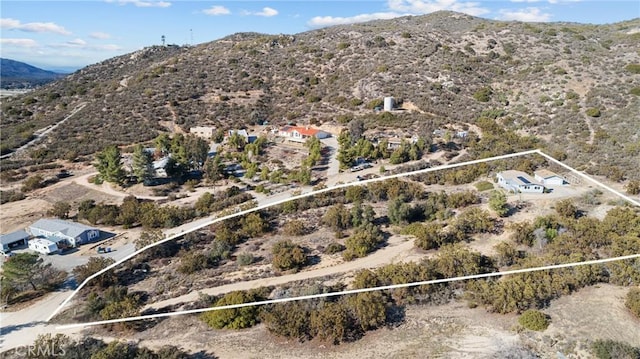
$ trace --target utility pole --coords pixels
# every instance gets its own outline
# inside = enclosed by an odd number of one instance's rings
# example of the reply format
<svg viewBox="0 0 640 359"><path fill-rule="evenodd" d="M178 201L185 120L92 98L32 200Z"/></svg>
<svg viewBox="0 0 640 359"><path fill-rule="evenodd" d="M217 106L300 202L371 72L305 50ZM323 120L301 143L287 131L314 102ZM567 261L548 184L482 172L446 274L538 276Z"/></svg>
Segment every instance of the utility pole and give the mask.
<svg viewBox="0 0 640 359"><path fill-rule="evenodd" d="M164 48L165 44L165 35L163 35L161 37L162 45Z"/></svg>

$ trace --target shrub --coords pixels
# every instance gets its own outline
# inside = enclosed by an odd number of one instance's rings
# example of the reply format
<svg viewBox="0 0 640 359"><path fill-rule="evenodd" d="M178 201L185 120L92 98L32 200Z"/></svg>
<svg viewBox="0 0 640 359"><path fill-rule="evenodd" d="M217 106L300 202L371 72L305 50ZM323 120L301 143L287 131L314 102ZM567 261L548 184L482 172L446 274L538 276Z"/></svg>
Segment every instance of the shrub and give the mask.
<svg viewBox="0 0 640 359"><path fill-rule="evenodd" d="M476 189L480 192L490 190L494 188L494 186L491 182L485 181L480 181L475 184Z"/></svg>
<svg viewBox="0 0 640 359"><path fill-rule="evenodd" d="M640 96L640 87L635 87L630 90L630 94L632 94L636 96Z"/></svg>
<svg viewBox="0 0 640 359"><path fill-rule="evenodd" d="M636 195L640 194L640 180L630 180L625 187L627 193L631 195Z"/></svg>
<svg viewBox="0 0 640 359"><path fill-rule="evenodd" d="M298 269L306 263L307 258L302 247L288 240L278 241L273 247L272 250L273 257L271 262L275 269L282 270Z"/></svg>
<svg viewBox="0 0 640 359"><path fill-rule="evenodd" d="M332 242L325 248L324 253L327 254L333 254L341 252L346 248L345 246L341 244L336 242Z"/></svg>
<svg viewBox="0 0 640 359"><path fill-rule="evenodd" d="M240 266L246 266L252 264L254 260L254 256L252 254L248 253L242 253L237 256L237 264Z"/></svg>
<svg viewBox="0 0 640 359"><path fill-rule="evenodd" d="M640 64L629 64L624 68L628 71L634 74L640 74Z"/></svg>
<svg viewBox="0 0 640 359"><path fill-rule="evenodd" d="M256 324L258 320L259 310L259 306L248 306L246 307L219 310L206 312L202 314L201 318L208 326L218 329L226 328L229 329L242 329L250 327ZM214 307L253 302L261 300L260 296L252 292L236 291L227 294L216 302Z"/></svg>
<svg viewBox="0 0 640 359"><path fill-rule="evenodd" d="M633 314L637 317L640 318L640 288L632 288L627 294L625 302L625 305L631 312Z"/></svg>
<svg viewBox="0 0 640 359"><path fill-rule="evenodd" d="M283 227L283 232L288 236L301 236L305 234L306 233L306 229L303 222L300 220L294 220L287 222Z"/></svg>
<svg viewBox="0 0 640 359"><path fill-rule="evenodd" d="M490 100L491 96L493 93L492 89L489 87L485 87L480 89L473 94L474 99L480 102L487 102Z"/></svg>
<svg viewBox="0 0 640 359"><path fill-rule="evenodd" d="M591 348L593 353L596 358L601 359L637 359L640 355L640 348L636 348L626 343L616 341L612 340L605 340L599 339L593 343Z"/></svg>
<svg viewBox="0 0 640 359"><path fill-rule="evenodd" d="M591 117L600 117L601 115L601 113L599 109L597 108L590 108L586 110L585 114Z"/></svg>
<svg viewBox="0 0 640 359"><path fill-rule="evenodd" d="M525 328L530 330L539 331L543 331L549 326L549 321L546 315L538 310L534 310L530 309L522 313L518 320L519 324Z"/></svg>

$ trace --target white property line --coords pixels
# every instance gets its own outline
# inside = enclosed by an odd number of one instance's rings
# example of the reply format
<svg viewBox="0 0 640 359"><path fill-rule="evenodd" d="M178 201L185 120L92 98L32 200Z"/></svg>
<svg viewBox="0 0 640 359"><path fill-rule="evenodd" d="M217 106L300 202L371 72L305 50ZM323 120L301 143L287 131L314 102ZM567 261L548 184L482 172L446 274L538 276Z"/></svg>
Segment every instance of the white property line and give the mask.
<svg viewBox="0 0 640 359"><path fill-rule="evenodd" d="M86 278L55 310L46 320L48 322L64 308L68 303L89 281L146 250L166 242L183 236L187 234L201 229L215 223L234 218L288 202L339 189L354 186L359 186L391 179L406 177L419 174L443 170L476 164L533 154L539 154L554 161L587 178L599 185L614 192L619 195L619 193L564 164L544 154L540 149L527 151L458 163L445 165L413 171L380 177L361 181L344 183L330 187L317 190L276 201L272 203L262 205L211 220L186 231L173 235L154 243L148 245ZM632 200L625 196L622 197L639 206L640 204Z"/></svg>
<svg viewBox="0 0 640 359"><path fill-rule="evenodd" d="M544 153L540 150L537 150L537 153L549 160L567 169L573 173L586 179L600 186L622 198L627 201L635 205L640 207L640 202L637 201L598 181L591 177L573 168L550 156Z"/></svg>
<svg viewBox="0 0 640 359"><path fill-rule="evenodd" d="M221 306L196 309L166 313L162 313L108 320L82 323L70 324L58 326L56 329L61 330L73 328L84 327L125 322L159 318L221 310L263 305L289 302L313 299L347 295L374 291L394 289L451 282L502 276L548 270L598 264L629 259L640 258L640 254L633 254L624 256L579 262L576 262L538 267L513 270L455 277L391 285L368 288L356 289L342 291L276 299Z"/></svg>
<svg viewBox="0 0 640 359"><path fill-rule="evenodd" d="M112 264L88 277L78 286L46 320L48 323L89 281L139 254L144 251L153 247L206 227L212 224L251 213L288 202L339 189L397 178L453 168L469 165L504 159L539 153L539 150L530 150L521 152L459 163L445 165L398 174L390 175L361 181L345 183L301 194L273 202L274 203L265 204L211 220L186 231L176 234L170 236L154 243L148 245Z"/></svg>

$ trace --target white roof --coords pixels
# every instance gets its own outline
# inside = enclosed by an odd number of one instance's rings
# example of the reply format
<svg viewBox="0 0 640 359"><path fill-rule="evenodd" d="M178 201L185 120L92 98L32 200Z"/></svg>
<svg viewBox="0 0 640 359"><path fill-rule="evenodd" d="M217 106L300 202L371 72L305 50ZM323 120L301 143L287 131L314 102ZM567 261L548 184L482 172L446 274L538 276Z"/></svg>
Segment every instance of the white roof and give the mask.
<svg viewBox="0 0 640 359"><path fill-rule="evenodd" d="M96 230L96 228L91 227L75 222L66 221L58 219L40 219L31 225L29 228L34 228L39 229L50 232L59 232L69 237L75 238L80 235L86 231L91 230Z"/></svg>
<svg viewBox="0 0 640 359"><path fill-rule="evenodd" d="M532 185L537 185L541 186L543 185L524 172L515 170L508 170L498 173L507 181L512 182L516 184L521 186Z"/></svg>

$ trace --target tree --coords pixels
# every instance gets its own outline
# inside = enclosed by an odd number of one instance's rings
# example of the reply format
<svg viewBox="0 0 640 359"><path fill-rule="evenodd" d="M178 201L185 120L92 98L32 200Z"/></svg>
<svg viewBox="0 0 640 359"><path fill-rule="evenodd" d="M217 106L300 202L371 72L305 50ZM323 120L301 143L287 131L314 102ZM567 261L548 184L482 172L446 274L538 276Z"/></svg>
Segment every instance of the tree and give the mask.
<svg viewBox="0 0 640 359"><path fill-rule="evenodd" d="M34 291L38 290L38 278L41 270L45 265L42 258L35 254L27 253L18 253L11 258L11 260L4 263L2 275L10 282L18 285L25 284L29 284Z"/></svg>
<svg viewBox="0 0 640 359"><path fill-rule="evenodd" d="M163 155L165 155L169 153L171 146L171 139L167 133L161 133L154 141L156 151Z"/></svg>
<svg viewBox="0 0 640 359"><path fill-rule="evenodd" d="M201 169L207 159L208 155L209 147L207 141L197 136L190 135L185 138L184 145L186 153L186 157L187 167L190 169Z"/></svg>
<svg viewBox="0 0 640 359"><path fill-rule="evenodd" d="M494 211L501 217L506 216L509 210L507 203L506 195L501 191L495 190L491 192L489 199L489 207Z"/></svg>
<svg viewBox="0 0 640 359"><path fill-rule="evenodd" d="M224 166L219 155L212 158L208 158L205 162L204 167L205 178L210 181L214 183L220 179L224 178Z"/></svg>
<svg viewBox="0 0 640 359"><path fill-rule="evenodd" d="M345 243L346 249L342 256L347 260L350 260L354 258L360 258L365 256L379 246L383 242L384 237L378 226L370 223L357 227L352 236L346 239Z"/></svg>
<svg viewBox="0 0 640 359"><path fill-rule="evenodd" d="M258 320L259 310L258 306L247 306L242 308L225 309L205 312L201 315L201 319L209 326L218 329L226 328L229 329L241 329L248 328L256 324ZM256 292L238 291L228 293L218 300L213 307L254 302L262 299Z"/></svg>
<svg viewBox="0 0 640 359"><path fill-rule="evenodd" d="M134 147L134 150L132 160L132 168L134 176L138 179L138 182L143 182L148 180L152 178L154 174L154 170L153 166L152 155L144 149L144 148L140 143Z"/></svg>
<svg viewBox="0 0 640 359"><path fill-rule="evenodd" d="M100 257L90 257L87 264L78 266L73 269L73 272L77 283L82 283L90 276L102 270L115 262L112 258ZM112 269L95 278L89 283L96 284L103 288L106 288L117 283L117 277Z"/></svg>
<svg viewBox="0 0 640 359"><path fill-rule="evenodd" d="M327 210L322 218L322 222L333 230L336 231L340 231L349 228L351 224L351 216L349 211L343 204L338 204L331 207Z"/></svg>
<svg viewBox="0 0 640 359"><path fill-rule="evenodd" d="M71 208L71 205L67 202L61 201L59 201L54 203L53 207L48 211L48 214L62 219L68 219Z"/></svg>
<svg viewBox="0 0 640 359"><path fill-rule="evenodd" d="M289 240L283 240L274 244L272 248L272 264L275 269L283 271L294 269L298 269L306 263L307 258L303 248Z"/></svg>
<svg viewBox="0 0 640 359"><path fill-rule="evenodd" d="M106 147L103 151L96 154L96 161L94 165L100 174L101 178L105 181L115 183L121 183L124 177L124 171L122 167L120 151L116 145Z"/></svg>

